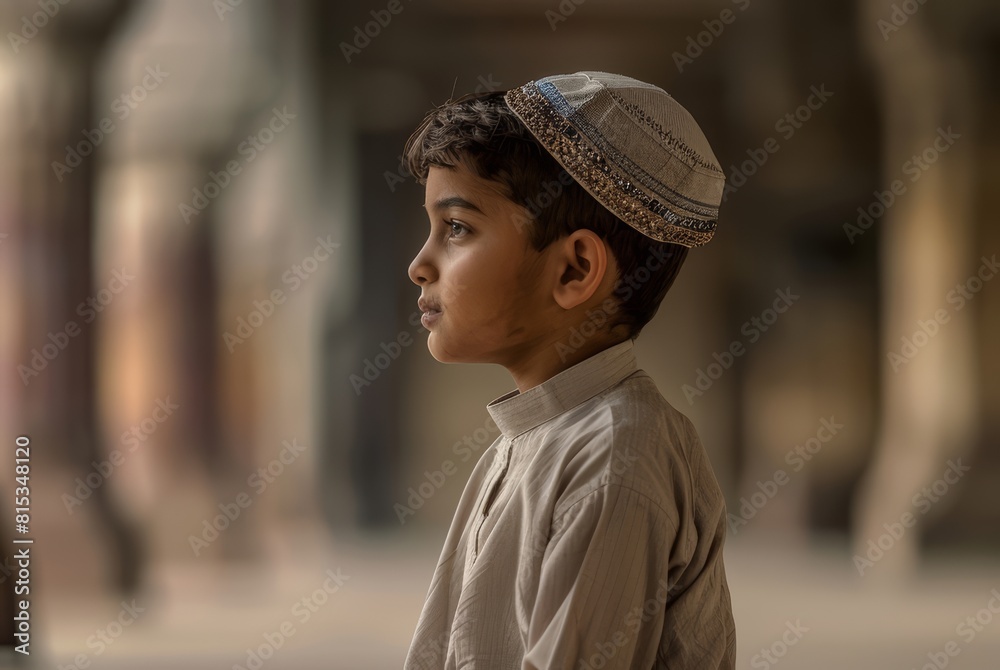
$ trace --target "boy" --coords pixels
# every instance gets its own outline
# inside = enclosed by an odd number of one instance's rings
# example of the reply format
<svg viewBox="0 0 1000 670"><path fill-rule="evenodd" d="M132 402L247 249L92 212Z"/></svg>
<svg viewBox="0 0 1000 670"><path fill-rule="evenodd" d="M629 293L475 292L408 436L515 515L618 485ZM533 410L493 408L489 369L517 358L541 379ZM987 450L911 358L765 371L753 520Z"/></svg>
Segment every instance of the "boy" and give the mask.
<svg viewBox="0 0 1000 670"><path fill-rule="evenodd" d="M422 289L419 304L431 354L440 362L493 363L506 367L518 387L486 405L501 434L475 465L450 527L405 664L405 669L734 669L735 629L723 560L727 513L722 493L692 423L666 402L649 376L636 365L632 342L656 311L691 248L707 243L714 233L725 177L695 120L660 87L603 71L546 77L506 92L467 96L432 111L405 145L409 171L424 185L431 234L409 267L409 277Z"/></svg>

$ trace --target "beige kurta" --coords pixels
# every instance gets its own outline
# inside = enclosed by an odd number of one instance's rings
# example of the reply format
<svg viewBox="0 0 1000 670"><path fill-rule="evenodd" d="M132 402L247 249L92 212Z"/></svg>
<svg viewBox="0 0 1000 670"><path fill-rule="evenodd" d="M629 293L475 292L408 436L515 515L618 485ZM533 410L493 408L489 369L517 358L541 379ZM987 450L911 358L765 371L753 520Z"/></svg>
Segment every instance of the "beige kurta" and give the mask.
<svg viewBox="0 0 1000 670"><path fill-rule="evenodd" d="M435 571L405 664L405 669L532 669L667 668L674 670L735 668L735 629L723 560L726 520L725 500L692 422L666 402L650 377L636 365L632 339L623 341L571 367L521 394L515 389L486 405L502 433L476 464L460 500Z"/></svg>

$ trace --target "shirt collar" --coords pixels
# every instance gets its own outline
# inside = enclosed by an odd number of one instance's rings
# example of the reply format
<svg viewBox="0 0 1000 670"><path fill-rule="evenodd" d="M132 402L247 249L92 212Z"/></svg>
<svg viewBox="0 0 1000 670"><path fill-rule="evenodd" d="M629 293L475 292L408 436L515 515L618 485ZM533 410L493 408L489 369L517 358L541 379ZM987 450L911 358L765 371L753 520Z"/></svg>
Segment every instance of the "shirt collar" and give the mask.
<svg viewBox="0 0 1000 670"><path fill-rule="evenodd" d="M522 393L516 388L487 404L487 409L504 436L511 439L547 421L597 395L621 381L637 369L633 340L628 338L622 342L601 351L560 372L542 383Z"/></svg>

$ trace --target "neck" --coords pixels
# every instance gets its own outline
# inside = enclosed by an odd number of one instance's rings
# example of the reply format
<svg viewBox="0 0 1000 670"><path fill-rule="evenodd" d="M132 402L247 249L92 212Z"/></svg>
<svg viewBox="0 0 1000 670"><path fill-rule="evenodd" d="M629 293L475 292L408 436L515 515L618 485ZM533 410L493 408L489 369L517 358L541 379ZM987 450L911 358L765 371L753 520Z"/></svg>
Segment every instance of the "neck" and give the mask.
<svg viewBox="0 0 1000 670"><path fill-rule="evenodd" d="M541 384L559 373L596 354L624 341L628 337L621 337L614 339L606 337L602 339L591 338L578 348L571 347L564 338L554 339L536 347L514 363L505 366L513 378L520 394Z"/></svg>

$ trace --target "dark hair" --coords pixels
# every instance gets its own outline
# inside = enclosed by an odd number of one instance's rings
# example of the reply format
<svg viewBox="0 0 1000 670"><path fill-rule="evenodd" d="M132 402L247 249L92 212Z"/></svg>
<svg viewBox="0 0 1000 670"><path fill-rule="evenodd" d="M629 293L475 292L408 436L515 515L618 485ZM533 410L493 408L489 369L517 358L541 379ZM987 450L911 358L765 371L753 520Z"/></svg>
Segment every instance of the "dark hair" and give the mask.
<svg viewBox="0 0 1000 670"><path fill-rule="evenodd" d="M643 235L623 222L588 193L542 146L509 108L503 98L504 90L479 94L470 94L432 109L406 142L403 155L404 165L420 184L425 184L431 166L453 168L463 162L479 177L497 182L510 200L524 207L531 217L530 240L534 250L541 251L551 243L581 228L591 229L608 244L620 269L614 294L620 308L609 319L609 330L621 325L627 326L630 338L635 339L641 330L653 317L687 256L688 248L678 244L659 242ZM655 271L648 268L650 257L658 259L659 268ZM650 275L643 280L643 266Z"/></svg>

